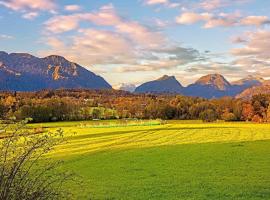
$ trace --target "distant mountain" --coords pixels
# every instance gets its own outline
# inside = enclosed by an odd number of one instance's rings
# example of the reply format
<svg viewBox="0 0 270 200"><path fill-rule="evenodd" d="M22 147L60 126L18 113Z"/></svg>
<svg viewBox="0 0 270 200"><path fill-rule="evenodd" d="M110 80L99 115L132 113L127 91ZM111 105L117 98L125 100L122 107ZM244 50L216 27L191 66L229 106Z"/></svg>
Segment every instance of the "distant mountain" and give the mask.
<svg viewBox="0 0 270 200"><path fill-rule="evenodd" d="M195 83L188 86L184 89L184 93L182 94L189 96L194 96L206 98L217 98L225 96L230 96L230 91L232 87L232 86L222 75L218 74L210 74L205 76L204 76L197 80Z"/></svg>
<svg viewBox="0 0 270 200"><path fill-rule="evenodd" d="M141 85L135 89L135 93L174 93L181 93L183 86L178 82L174 76L172 76L164 75L164 76L158 79L153 81L147 82Z"/></svg>
<svg viewBox="0 0 270 200"><path fill-rule="evenodd" d="M122 83L122 84L115 86L114 89L126 91L130 92L134 92L136 88L137 87L133 84L128 84Z"/></svg>
<svg viewBox="0 0 270 200"><path fill-rule="evenodd" d="M233 86L230 93L231 93L231 96L233 96L237 95L247 89L255 86L259 86L262 85L265 80L261 77L260 77L249 75L247 77L234 82L232 82L232 86Z"/></svg>
<svg viewBox="0 0 270 200"><path fill-rule="evenodd" d="M218 98L226 96L230 96L233 97L239 94L248 88L255 86L259 86L264 83L264 79L259 77L251 76L242 79L231 83L225 79L222 75L218 74L210 74L200 78L194 83L185 87L184 87L176 80L174 76L168 76L166 75L157 80L148 82L143 84L137 88L136 88L135 92L140 93L165 93L180 94L188 96L201 97L210 99L211 98Z"/></svg>
<svg viewBox="0 0 270 200"><path fill-rule="evenodd" d="M265 80L261 77L249 75L248 77L247 75L247 77L231 83L232 85L236 85L241 86L250 87L262 85Z"/></svg>
<svg viewBox="0 0 270 200"><path fill-rule="evenodd" d="M236 98L249 99L253 96L255 95L262 94L270 94L270 81L266 81L261 85L252 87L247 89L240 93L241 94L236 95Z"/></svg>
<svg viewBox="0 0 270 200"><path fill-rule="evenodd" d="M111 89L111 87L102 77L98 76L92 72L77 64L67 60L63 57L55 55L50 56L43 58L39 58L29 54L23 53L13 53L9 54L5 52L0 52L0 90L25 91L35 91L43 89L71 88L103 89Z"/></svg>

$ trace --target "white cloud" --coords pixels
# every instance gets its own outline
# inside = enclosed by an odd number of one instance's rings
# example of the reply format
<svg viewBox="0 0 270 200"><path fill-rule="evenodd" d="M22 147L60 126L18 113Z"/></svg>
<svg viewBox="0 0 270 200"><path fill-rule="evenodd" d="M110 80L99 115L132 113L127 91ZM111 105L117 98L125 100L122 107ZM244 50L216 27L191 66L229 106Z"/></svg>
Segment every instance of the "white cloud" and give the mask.
<svg viewBox="0 0 270 200"><path fill-rule="evenodd" d="M152 6L158 5L163 6L169 8L181 8L185 10L189 10L191 12L197 10L207 12L220 10L221 8L232 7L232 6L244 4L249 2L253 0L195 0L197 1L189 0L177 0L179 1L173 0L140 0L143 1L145 5Z"/></svg>
<svg viewBox="0 0 270 200"><path fill-rule="evenodd" d="M37 12L29 12L22 15L22 17L26 19L30 19L31 20L35 18L39 15Z"/></svg>
<svg viewBox="0 0 270 200"><path fill-rule="evenodd" d="M238 21L240 17L241 17L239 13L220 13L219 15L215 16L214 16L205 22L207 23L204 24L204 28L224 27L229 27L236 26L238 25Z"/></svg>
<svg viewBox="0 0 270 200"><path fill-rule="evenodd" d="M81 14L76 14L74 15L63 15L54 17L45 22L46 30L53 33L61 33L73 30L77 28L78 28L80 20L85 15Z"/></svg>
<svg viewBox="0 0 270 200"><path fill-rule="evenodd" d="M46 28L49 32L56 33L61 33L73 30L79 27L80 23L80 22L84 21L86 22L90 22L97 25L106 26L111 26L122 23L122 20L116 13L114 8L109 4L100 8L100 10L96 12L92 12L78 13L70 15L58 15L53 17L47 21L45 23Z"/></svg>
<svg viewBox="0 0 270 200"><path fill-rule="evenodd" d="M270 24L270 19L266 16L250 16L243 18L240 23L243 25L253 25L260 26L264 24Z"/></svg>
<svg viewBox="0 0 270 200"><path fill-rule="evenodd" d="M203 13L189 12L185 12L176 18L176 22L179 24L191 25L199 22L203 22L204 23L203 27L206 28L223 27L244 26L261 26L266 24L270 24L270 19L266 16L252 16L242 17L240 13L237 12L233 13L221 13L217 14Z"/></svg>
<svg viewBox="0 0 270 200"><path fill-rule="evenodd" d="M0 34L0 39L8 40L9 39L14 39L14 37L9 35L4 34Z"/></svg>
<svg viewBox="0 0 270 200"><path fill-rule="evenodd" d="M53 10L56 8L56 4L54 0L6 0L4 1L0 1L0 5L2 5L8 8L16 11L21 10Z"/></svg>
<svg viewBox="0 0 270 200"><path fill-rule="evenodd" d="M74 5L66 5L65 8L66 11L80 11L81 9L82 8L78 5L72 4Z"/></svg>
<svg viewBox="0 0 270 200"><path fill-rule="evenodd" d="M181 6L181 3L179 2L173 2L169 0L143 0L145 5L151 6L155 6L159 5L164 6L168 8L177 8Z"/></svg>
<svg viewBox="0 0 270 200"><path fill-rule="evenodd" d="M259 30L255 32L250 32L246 33L247 37L247 41L244 47L240 48L236 48L232 50L233 55L240 56L251 56L258 59L267 59L269 62L270 60L269 54L270 50L270 31L264 30Z"/></svg>
<svg viewBox="0 0 270 200"><path fill-rule="evenodd" d="M228 6L229 1L228 3L228 1L220 0L203 0L205 1L201 1L199 4L199 6L206 10L210 11L213 10L224 7Z"/></svg>
<svg viewBox="0 0 270 200"><path fill-rule="evenodd" d="M56 16L52 18L45 22L46 30L49 32L58 34L69 31L73 30L78 29L82 21L91 23L92 24L100 26L111 26L114 30L114 31L118 33L123 34L136 44L140 44L141 46L148 47L153 47L158 45L163 42L164 38L159 32L151 30L151 29L138 23L137 21L127 20L119 16L112 5L102 6L99 11L95 12L84 13L80 13L71 15L64 15Z"/></svg>
<svg viewBox="0 0 270 200"><path fill-rule="evenodd" d="M151 71L169 69L192 62L196 62L199 53L193 49L180 47L176 45L172 45L164 35L155 29L145 26L134 20L129 20L118 15L113 6L110 4L102 7L97 12L80 13L69 15L56 16L47 21L45 24L48 35L48 37L45 43L50 46L50 50L41 52L41 54L61 54L72 60L77 61L87 66L98 65L103 65L120 66L114 69L118 71ZM99 27L97 28L87 28L81 29L79 24L83 21ZM71 37L63 37L62 33L73 30L77 33Z"/></svg>
<svg viewBox="0 0 270 200"><path fill-rule="evenodd" d="M212 18L212 15L209 13L199 13L191 12L187 12L182 14L176 18L176 22L180 24L184 24L187 25L196 23L202 21L207 21Z"/></svg>
<svg viewBox="0 0 270 200"><path fill-rule="evenodd" d="M55 0L4 0L6 1L0 0L0 6L3 6L10 9L18 12L23 13L22 16L25 19L31 20L37 17L38 16L40 11L45 11L53 13L55 13L57 6L55 2Z"/></svg>
<svg viewBox="0 0 270 200"><path fill-rule="evenodd" d="M213 11L221 8L233 6L238 5L244 4L249 2L252 0L202 0L198 5L199 8L202 9L209 11Z"/></svg>
<svg viewBox="0 0 270 200"><path fill-rule="evenodd" d="M145 0L145 4L150 5L162 4L166 4L170 2L167 0Z"/></svg>
<svg viewBox="0 0 270 200"><path fill-rule="evenodd" d="M246 42L244 42L242 47L238 48L235 48L231 50L232 55L237 57L233 63L237 66L241 67L244 71L248 71L252 70L258 74L265 76L269 76L270 74L270 59L269 55L270 49L270 31L268 30L258 30L254 32L248 32L244 33Z"/></svg>

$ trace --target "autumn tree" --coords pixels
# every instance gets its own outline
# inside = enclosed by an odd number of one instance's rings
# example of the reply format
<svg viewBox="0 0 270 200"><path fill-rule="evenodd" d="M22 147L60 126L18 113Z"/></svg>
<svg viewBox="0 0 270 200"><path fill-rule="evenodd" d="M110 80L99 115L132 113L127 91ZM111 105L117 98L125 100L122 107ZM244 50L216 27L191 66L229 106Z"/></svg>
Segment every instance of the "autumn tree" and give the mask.
<svg viewBox="0 0 270 200"><path fill-rule="evenodd" d="M200 113L200 119L204 121L205 122L213 122L217 120L218 118L217 114L216 113L213 109L208 109Z"/></svg>

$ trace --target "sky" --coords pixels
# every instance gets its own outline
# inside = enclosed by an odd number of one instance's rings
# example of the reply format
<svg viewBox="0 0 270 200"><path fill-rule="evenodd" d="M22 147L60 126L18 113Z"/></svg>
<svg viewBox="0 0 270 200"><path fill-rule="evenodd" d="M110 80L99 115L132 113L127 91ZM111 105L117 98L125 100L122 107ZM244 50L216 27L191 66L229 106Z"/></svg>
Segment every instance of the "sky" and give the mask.
<svg viewBox="0 0 270 200"><path fill-rule="evenodd" d="M249 75L261 76L270 79L270 1L266 0L0 0L0 51L29 53L39 57L44 57L50 55L60 55L73 62L77 63L102 76L113 86L125 83L138 85L146 81L154 80L166 74L175 76L184 85L190 84L205 74L219 73L225 76L228 80L233 81Z"/></svg>

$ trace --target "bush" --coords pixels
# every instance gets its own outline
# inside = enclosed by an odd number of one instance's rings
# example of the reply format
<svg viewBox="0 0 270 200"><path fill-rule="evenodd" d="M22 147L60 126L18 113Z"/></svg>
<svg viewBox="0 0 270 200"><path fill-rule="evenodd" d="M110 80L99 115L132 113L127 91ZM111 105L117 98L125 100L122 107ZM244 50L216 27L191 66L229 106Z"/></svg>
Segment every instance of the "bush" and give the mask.
<svg viewBox="0 0 270 200"><path fill-rule="evenodd" d="M68 172L63 172L58 168L62 165L60 161L54 161L46 156L46 155L54 149L55 146L63 142L63 133L60 129L55 133L43 133L35 132L40 130L31 131L25 127L26 121L23 122L9 125L2 125L1 130L4 130L4 138L0 140L0 200L28 200L66 199L70 199L71 193L67 193L63 184L69 181L75 180L73 174Z"/></svg>

